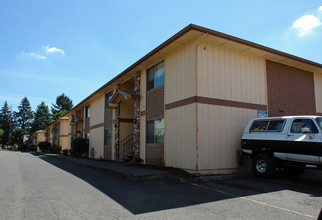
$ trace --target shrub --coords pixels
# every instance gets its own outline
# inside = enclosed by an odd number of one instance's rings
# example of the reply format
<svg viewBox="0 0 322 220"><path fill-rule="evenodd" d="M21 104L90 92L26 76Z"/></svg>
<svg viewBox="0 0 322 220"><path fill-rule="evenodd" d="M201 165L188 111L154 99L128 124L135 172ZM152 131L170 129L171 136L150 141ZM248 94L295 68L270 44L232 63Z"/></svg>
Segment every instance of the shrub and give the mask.
<svg viewBox="0 0 322 220"><path fill-rule="evenodd" d="M71 149L73 153L74 156L84 156L84 154L88 153L88 146L89 148L88 142L87 140L81 137L76 137L78 138L73 139L71 143Z"/></svg>
<svg viewBox="0 0 322 220"><path fill-rule="evenodd" d="M159 167L164 167L165 166L165 162L161 156L158 158L158 163Z"/></svg>
<svg viewBox="0 0 322 220"><path fill-rule="evenodd" d="M39 142L38 145L39 149L43 152L48 152L51 145L49 142L43 141L44 142Z"/></svg>
<svg viewBox="0 0 322 220"><path fill-rule="evenodd" d="M68 155L69 151L68 149L64 149L63 151L63 155Z"/></svg>
<svg viewBox="0 0 322 220"><path fill-rule="evenodd" d="M62 147L56 144L54 144L50 146L50 153L59 154L61 154Z"/></svg>
<svg viewBox="0 0 322 220"><path fill-rule="evenodd" d="M34 145L28 145L27 151L37 151L33 149L36 149L34 147L36 146Z"/></svg>
<svg viewBox="0 0 322 220"><path fill-rule="evenodd" d="M35 145L33 145L33 147L32 151L37 152L38 151L38 147Z"/></svg>
<svg viewBox="0 0 322 220"><path fill-rule="evenodd" d="M28 150L28 146L29 145L23 144L19 146L18 149L19 151L26 152Z"/></svg>

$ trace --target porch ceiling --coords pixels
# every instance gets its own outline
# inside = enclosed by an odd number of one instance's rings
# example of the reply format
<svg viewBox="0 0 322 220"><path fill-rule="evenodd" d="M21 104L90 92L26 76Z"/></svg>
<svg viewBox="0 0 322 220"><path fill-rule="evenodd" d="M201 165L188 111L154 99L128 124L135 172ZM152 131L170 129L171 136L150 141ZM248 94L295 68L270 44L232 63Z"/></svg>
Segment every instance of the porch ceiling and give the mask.
<svg viewBox="0 0 322 220"><path fill-rule="evenodd" d="M108 104L108 108L112 109L118 107L118 105L123 98L128 99L136 99L140 98L140 95L136 94L133 93L125 90L118 89L116 93L113 96Z"/></svg>

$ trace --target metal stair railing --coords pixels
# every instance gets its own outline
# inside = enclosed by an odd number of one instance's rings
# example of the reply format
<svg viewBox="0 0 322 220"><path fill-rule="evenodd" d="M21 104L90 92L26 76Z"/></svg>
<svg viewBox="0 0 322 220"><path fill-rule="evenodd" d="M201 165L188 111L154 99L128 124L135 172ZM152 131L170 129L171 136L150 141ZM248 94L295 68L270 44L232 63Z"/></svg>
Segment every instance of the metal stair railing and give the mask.
<svg viewBox="0 0 322 220"><path fill-rule="evenodd" d="M134 154L133 149L133 133L132 133L126 137L122 140L120 142L119 147L120 145L119 154L119 162L128 162L133 159Z"/></svg>

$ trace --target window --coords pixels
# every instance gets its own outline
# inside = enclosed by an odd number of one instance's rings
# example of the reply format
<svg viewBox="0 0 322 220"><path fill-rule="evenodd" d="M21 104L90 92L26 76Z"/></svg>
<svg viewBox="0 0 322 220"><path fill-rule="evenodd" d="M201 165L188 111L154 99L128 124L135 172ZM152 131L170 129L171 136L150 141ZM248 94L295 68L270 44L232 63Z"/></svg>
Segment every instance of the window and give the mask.
<svg viewBox="0 0 322 220"><path fill-rule="evenodd" d="M254 121L252 127L251 125L251 129L249 130L254 131L265 131L269 122L269 120L257 120L259 121Z"/></svg>
<svg viewBox="0 0 322 220"><path fill-rule="evenodd" d="M320 128L322 129L322 118L318 117L320 118L316 118L316 120Z"/></svg>
<svg viewBox="0 0 322 220"><path fill-rule="evenodd" d="M159 119L151 120L147 121L147 143L164 143L164 119L163 118Z"/></svg>
<svg viewBox="0 0 322 220"><path fill-rule="evenodd" d="M105 130L104 133L104 145L108 146L112 146L112 128L109 128Z"/></svg>
<svg viewBox="0 0 322 220"><path fill-rule="evenodd" d="M274 119L276 120L258 120L254 121L250 129L250 131L282 131L284 126L285 120L278 120Z"/></svg>
<svg viewBox="0 0 322 220"><path fill-rule="evenodd" d="M284 124L284 120L274 120L270 121L270 122L268 126L267 131L279 131L283 130Z"/></svg>
<svg viewBox="0 0 322 220"><path fill-rule="evenodd" d="M90 118L90 105L88 105L87 107L86 105L85 118Z"/></svg>
<svg viewBox="0 0 322 220"><path fill-rule="evenodd" d="M319 133L317 128L313 121L310 119L295 119L292 124L290 132L293 133L301 133L301 129L304 128L309 128L312 133Z"/></svg>
<svg viewBox="0 0 322 220"><path fill-rule="evenodd" d="M147 90L148 90L159 87L160 86L164 85L164 63L162 60L161 62L155 65L147 70Z"/></svg>
<svg viewBox="0 0 322 220"><path fill-rule="evenodd" d="M105 108L109 107L108 106L108 102L109 103L113 96L113 91L110 92L105 95Z"/></svg>

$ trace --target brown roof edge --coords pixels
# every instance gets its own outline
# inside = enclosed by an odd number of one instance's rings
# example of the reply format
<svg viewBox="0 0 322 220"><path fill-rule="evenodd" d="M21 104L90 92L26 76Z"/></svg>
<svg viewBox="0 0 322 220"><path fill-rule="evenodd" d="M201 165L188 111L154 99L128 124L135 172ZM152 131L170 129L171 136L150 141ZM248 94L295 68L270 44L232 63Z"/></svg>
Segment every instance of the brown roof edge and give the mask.
<svg viewBox="0 0 322 220"><path fill-rule="evenodd" d="M258 44L239 38L206 28L194 24L190 24L184 28L157 47L136 62L122 72L106 83L90 95L83 100L63 116L78 108L81 104L85 102L105 88L107 86L115 81L137 66L145 60L153 55L185 34L191 30L194 30L206 33L223 38L229 40L249 46L269 52L295 60L311 65L322 68L322 64L321 64L308 60L277 50Z"/></svg>
<svg viewBox="0 0 322 220"><path fill-rule="evenodd" d="M239 43L249 46L266 51L272 53L285 57L295 60L311 65L321 68L322 68L322 64L311 61L303 58L286 53L278 50L274 49L258 44L239 38L229 35L216 31L206 28L196 25L192 24L191 23L192 29L196 30L213 35L233 41Z"/></svg>

